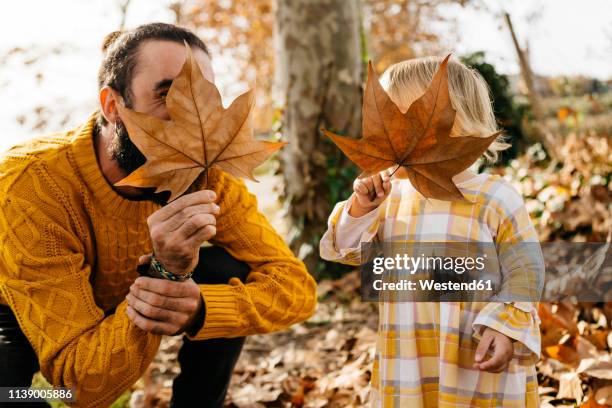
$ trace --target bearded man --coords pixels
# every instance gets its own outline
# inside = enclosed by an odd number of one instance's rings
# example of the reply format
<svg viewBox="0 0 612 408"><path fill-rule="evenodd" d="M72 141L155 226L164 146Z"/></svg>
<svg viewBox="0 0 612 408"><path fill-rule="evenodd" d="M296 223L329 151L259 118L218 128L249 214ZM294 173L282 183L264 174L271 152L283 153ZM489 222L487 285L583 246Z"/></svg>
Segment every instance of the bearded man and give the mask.
<svg viewBox="0 0 612 408"><path fill-rule="evenodd" d="M54 387L71 387L75 392L75 407L107 407L141 376L156 355L162 335L183 335L184 342L178 356L181 372L173 384L172 407L217 407L223 404L231 374L246 335L283 329L312 315L316 304L316 283L257 208L256 198L246 190L244 182L214 168L209 169L209 190L196 189L165 205L169 192L155 193L153 189L113 185L147 161L130 139L117 109L118 104L169 121L165 97L186 58L185 41L194 51L194 56L206 79L215 81L208 49L195 34L173 25L156 23L108 36L104 46L105 55L99 73L99 108L82 126L70 131L32 139L9 149L0 160L0 301L2 305L0 351L2 366L0 387L29 387L34 373L39 370ZM138 264L155 266L166 278L138 275ZM201 246L208 241L214 246Z"/></svg>

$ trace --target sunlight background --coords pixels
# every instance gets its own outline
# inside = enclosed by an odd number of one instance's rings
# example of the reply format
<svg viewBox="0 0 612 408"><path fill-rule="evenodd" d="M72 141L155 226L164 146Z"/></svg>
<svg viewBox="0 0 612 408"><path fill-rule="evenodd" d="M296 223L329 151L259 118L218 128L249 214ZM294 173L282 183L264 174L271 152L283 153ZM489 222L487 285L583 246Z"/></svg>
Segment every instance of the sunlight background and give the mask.
<svg viewBox="0 0 612 408"><path fill-rule="evenodd" d="M0 26L0 92L2 96L0 151L39 133L66 129L78 125L96 106L96 75L101 57L100 46L103 36L119 27L121 18L119 1L105 0L80 1L76 0L22 0L5 5ZM447 44L448 48L459 55L481 50L487 52L487 57L501 73L515 74L519 71L513 46L498 14L505 9L512 13L517 32L521 38L530 38L529 48L534 72L543 75L582 75L608 79L612 77L612 19L609 14L609 0L593 0L580 2L571 0L512 1L479 1L475 7L446 6L443 13L457 20L457 44ZM169 8L171 0L132 0L126 16L126 27L154 21L174 22L174 16ZM213 63L218 83L226 102L237 94L231 61L214 58ZM450 27L441 23L436 29L443 35Z"/></svg>

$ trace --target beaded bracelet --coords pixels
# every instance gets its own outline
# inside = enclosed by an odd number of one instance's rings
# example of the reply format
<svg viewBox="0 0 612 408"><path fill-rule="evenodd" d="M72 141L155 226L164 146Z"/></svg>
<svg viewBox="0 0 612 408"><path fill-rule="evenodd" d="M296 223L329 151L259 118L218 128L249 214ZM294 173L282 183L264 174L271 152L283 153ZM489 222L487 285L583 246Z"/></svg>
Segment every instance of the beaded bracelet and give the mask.
<svg viewBox="0 0 612 408"><path fill-rule="evenodd" d="M154 255L151 255L151 261L150 265L159 275L165 279L176 281L184 281L192 277L193 271L189 272L188 274L182 275L178 275L166 270L160 262L156 259Z"/></svg>

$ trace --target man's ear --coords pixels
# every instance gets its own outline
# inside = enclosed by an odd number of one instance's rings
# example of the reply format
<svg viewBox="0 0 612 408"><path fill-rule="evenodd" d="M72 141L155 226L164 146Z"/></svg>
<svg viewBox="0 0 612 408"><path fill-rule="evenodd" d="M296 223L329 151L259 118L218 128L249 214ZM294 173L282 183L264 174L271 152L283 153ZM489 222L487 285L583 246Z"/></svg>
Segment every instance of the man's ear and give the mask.
<svg viewBox="0 0 612 408"><path fill-rule="evenodd" d="M119 120L119 116L117 108L117 103L122 103L121 98L115 90L108 86L104 86L99 92L99 97L101 109L102 114L106 120L110 123L115 123Z"/></svg>

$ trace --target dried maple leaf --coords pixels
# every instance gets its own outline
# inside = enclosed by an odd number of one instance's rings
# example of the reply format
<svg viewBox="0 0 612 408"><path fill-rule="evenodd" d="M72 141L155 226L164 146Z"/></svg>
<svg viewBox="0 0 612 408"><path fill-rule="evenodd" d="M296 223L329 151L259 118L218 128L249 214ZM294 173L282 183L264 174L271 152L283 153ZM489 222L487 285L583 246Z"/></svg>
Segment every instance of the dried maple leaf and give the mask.
<svg viewBox="0 0 612 408"><path fill-rule="evenodd" d="M167 94L166 103L171 120L167 121L117 105L119 113L127 129L130 138L146 158L146 162L126 177L114 184L118 186L156 187L155 193L166 190L171 192L168 202L173 201L186 191L204 171L204 185L208 184L208 169L214 165L237 177L244 177L254 180L251 171L286 143L254 140L251 122L251 113L254 105L253 92L249 91L237 97L227 109L223 108L220 93L213 83L205 79L187 43L187 58L179 74L174 80Z"/></svg>
<svg viewBox="0 0 612 408"><path fill-rule="evenodd" d="M412 103L406 112L402 112L381 86L370 61L362 111L362 125L363 137L359 140L338 135L322 129L346 155L364 171L359 177L365 177L397 165L396 171L402 167L403 171L397 173L398 178L408 177L415 188L425 197L443 200L460 200L465 199L452 180L453 176L466 169L475 162L495 139L499 133L483 138L466 136L456 137L449 136L457 113L451 104L448 86L447 69L449 55L442 62L424 95Z"/></svg>

